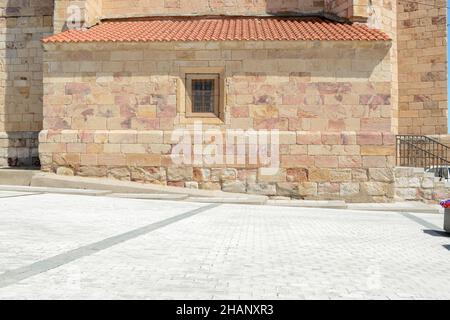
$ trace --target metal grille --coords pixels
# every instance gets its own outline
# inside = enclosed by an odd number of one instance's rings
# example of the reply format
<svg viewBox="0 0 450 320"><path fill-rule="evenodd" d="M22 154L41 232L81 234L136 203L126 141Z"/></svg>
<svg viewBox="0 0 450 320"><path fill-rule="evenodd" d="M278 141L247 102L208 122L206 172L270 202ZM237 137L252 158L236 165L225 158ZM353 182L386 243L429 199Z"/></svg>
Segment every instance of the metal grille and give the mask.
<svg viewBox="0 0 450 320"><path fill-rule="evenodd" d="M448 168L450 164L448 160L449 151L449 147L437 141L426 136L416 135L397 135L397 146L396 161L398 166L413 167L419 167L434 172L438 177L448 177Z"/></svg>
<svg viewBox="0 0 450 320"><path fill-rule="evenodd" d="M215 99L214 93L216 92L214 87L215 81L212 79L192 79L192 111L198 113L214 113Z"/></svg>

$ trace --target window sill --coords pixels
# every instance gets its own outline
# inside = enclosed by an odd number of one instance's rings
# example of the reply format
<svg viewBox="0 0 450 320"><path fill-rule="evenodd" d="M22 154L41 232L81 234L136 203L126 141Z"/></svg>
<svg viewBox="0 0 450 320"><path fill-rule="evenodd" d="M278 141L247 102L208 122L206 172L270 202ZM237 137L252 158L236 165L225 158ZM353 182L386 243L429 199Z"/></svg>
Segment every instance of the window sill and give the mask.
<svg viewBox="0 0 450 320"><path fill-rule="evenodd" d="M222 125L225 123L224 122L221 118L215 117L189 117L181 116L180 119L180 123L183 124L193 124L197 122L200 122L204 124L209 124Z"/></svg>

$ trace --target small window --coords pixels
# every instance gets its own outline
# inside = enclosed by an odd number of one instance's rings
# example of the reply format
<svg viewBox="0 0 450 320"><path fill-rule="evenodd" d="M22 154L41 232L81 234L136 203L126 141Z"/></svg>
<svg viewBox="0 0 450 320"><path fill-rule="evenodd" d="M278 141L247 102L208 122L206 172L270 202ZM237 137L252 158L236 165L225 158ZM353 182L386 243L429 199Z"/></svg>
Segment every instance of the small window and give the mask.
<svg viewBox="0 0 450 320"><path fill-rule="evenodd" d="M220 86L220 78L219 74L186 74L186 117L219 117Z"/></svg>

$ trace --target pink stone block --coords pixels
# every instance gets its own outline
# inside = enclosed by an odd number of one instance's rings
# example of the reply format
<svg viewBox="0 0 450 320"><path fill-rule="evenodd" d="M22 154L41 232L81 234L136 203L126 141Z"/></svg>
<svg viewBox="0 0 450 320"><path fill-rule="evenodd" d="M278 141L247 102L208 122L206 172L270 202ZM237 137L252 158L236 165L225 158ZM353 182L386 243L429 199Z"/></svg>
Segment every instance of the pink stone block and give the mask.
<svg viewBox="0 0 450 320"><path fill-rule="evenodd" d="M321 133L319 132L297 132L297 144L304 144L308 145L311 144L315 145L322 144L321 137Z"/></svg>
<svg viewBox="0 0 450 320"><path fill-rule="evenodd" d="M248 106L234 106L230 108L231 110L231 116L237 118L245 118L249 117L249 110Z"/></svg>
<svg viewBox="0 0 450 320"><path fill-rule="evenodd" d="M314 158L313 156L303 155L281 155L281 167L286 168L300 168L309 167L314 165Z"/></svg>
<svg viewBox="0 0 450 320"><path fill-rule="evenodd" d="M339 156L339 161L338 159L339 167L340 168L357 168L362 167L362 161L361 156Z"/></svg>
<svg viewBox="0 0 450 320"><path fill-rule="evenodd" d="M381 132L359 132L361 133L357 133L357 137L356 138L357 144L362 145L379 145L383 144L383 141Z"/></svg>
<svg viewBox="0 0 450 320"><path fill-rule="evenodd" d="M360 104L365 105L390 105L390 101L391 95L377 94L375 95L360 95Z"/></svg>
<svg viewBox="0 0 450 320"><path fill-rule="evenodd" d="M389 118L362 118L361 121L361 131L383 132L389 132L391 129L391 119Z"/></svg>
<svg viewBox="0 0 450 320"><path fill-rule="evenodd" d="M384 156L363 156L362 159L363 163L363 167L368 168L382 168L387 166L386 159L386 157Z"/></svg>
<svg viewBox="0 0 450 320"><path fill-rule="evenodd" d="M396 143L396 135L391 133L383 133L383 144L386 145L395 145Z"/></svg>
<svg viewBox="0 0 450 320"><path fill-rule="evenodd" d="M67 83L65 89L65 94L68 95L87 95L91 93L91 89L89 85L84 83Z"/></svg>
<svg viewBox="0 0 450 320"><path fill-rule="evenodd" d="M315 156L315 166L318 168L334 168L338 167L338 157L336 156Z"/></svg>
<svg viewBox="0 0 450 320"><path fill-rule="evenodd" d="M341 143L341 133L327 132L323 132L322 135L322 143L325 144L332 145L336 145Z"/></svg>
<svg viewBox="0 0 450 320"><path fill-rule="evenodd" d="M308 170L304 168L288 168L286 172L286 181L289 182L306 182L308 179Z"/></svg>
<svg viewBox="0 0 450 320"><path fill-rule="evenodd" d="M329 131L333 131L338 132L343 131L346 129L346 125L344 120L342 119L338 119L340 120L329 120L328 123L328 127Z"/></svg>

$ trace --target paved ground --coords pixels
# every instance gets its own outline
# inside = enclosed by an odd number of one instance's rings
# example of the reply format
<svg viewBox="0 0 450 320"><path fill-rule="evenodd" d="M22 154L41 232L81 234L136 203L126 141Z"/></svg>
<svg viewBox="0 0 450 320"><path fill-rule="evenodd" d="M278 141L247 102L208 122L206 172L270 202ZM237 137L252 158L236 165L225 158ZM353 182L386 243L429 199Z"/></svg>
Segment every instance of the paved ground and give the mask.
<svg viewBox="0 0 450 320"><path fill-rule="evenodd" d="M339 299L362 298L384 299L425 298L450 299L450 238L436 231L441 228L443 216L434 214L378 212L261 206L213 204L47 194L28 194L0 192L0 299L16 298L67 299L119 298L158 299Z"/></svg>

